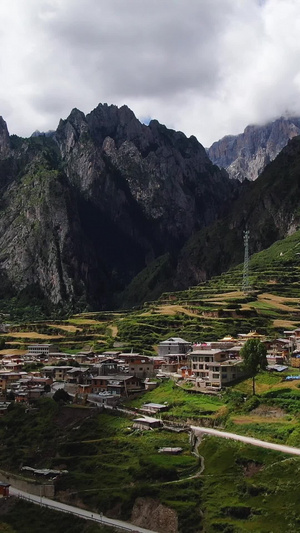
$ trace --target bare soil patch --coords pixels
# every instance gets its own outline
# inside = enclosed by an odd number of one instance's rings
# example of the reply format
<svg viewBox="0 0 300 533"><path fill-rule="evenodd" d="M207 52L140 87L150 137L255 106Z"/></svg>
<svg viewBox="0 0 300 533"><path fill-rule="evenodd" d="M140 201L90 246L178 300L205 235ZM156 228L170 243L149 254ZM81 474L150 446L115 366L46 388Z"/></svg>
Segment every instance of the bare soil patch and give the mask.
<svg viewBox="0 0 300 533"><path fill-rule="evenodd" d="M275 418L283 418L287 413L282 409L278 407L271 406L265 405L260 405L260 406L253 410L252 413L253 414L260 416Z"/></svg>
<svg viewBox="0 0 300 533"><path fill-rule="evenodd" d="M249 477L250 478L259 472L263 467L264 466L260 464L253 461L249 461L245 466L244 464L244 473L245 477Z"/></svg>
<svg viewBox="0 0 300 533"><path fill-rule="evenodd" d="M112 333L112 337L114 338L116 337L118 333L118 329L117 326L111 325L112 326L108 326Z"/></svg>
<svg viewBox="0 0 300 533"><path fill-rule="evenodd" d="M172 509L151 498L142 498L140 497L135 500L134 506L132 512L131 521L134 525L145 528L150 528L161 533L178 533L178 520L177 513Z"/></svg>

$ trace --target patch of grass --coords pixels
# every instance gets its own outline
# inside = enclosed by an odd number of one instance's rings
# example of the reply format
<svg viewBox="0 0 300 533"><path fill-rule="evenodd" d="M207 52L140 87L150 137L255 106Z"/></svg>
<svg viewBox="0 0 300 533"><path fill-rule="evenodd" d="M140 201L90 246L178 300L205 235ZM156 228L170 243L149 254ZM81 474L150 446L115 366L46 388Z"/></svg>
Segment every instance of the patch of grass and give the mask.
<svg viewBox="0 0 300 533"><path fill-rule="evenodd" d="M162 417L171 416L184 419L189 418L200 418L208 414L215 414L224 406L224 402L218 397L185 391L179 387L171 380L167 380L159 385L157 388L144 394L141 398L126 402L126 405L133 407L140 407L145 403L151 402L156 403L167 403L169 407L167 413L162 413Z"/></svg>
<svg viewBox="0 0 300 533"><path fill-rule="evenodd" d="M295 532L299 530L300 519L297 472L300 472L300 458L288 458L284 455L268 450L248 446L231 441L222 441L206 436L198 450L204 458L205 464L205 470L203 474L202 507L204 514L204 531L268 532L280 533L284 531Z"/></svg>

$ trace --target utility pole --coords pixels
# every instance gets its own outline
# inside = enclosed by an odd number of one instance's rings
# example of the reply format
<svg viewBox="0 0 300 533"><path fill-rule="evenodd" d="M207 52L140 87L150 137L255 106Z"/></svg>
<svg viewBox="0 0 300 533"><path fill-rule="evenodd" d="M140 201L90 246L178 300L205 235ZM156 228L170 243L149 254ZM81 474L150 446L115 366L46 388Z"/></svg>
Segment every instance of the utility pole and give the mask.
<svg viewBox="0 0 300 533"><path fill-rule="evenodd" d="M242 290L245 294L249 292L250 291L249 276L249 238L250 234L249 230L247 230L243 232L244 238L244 258L243 277Z"/></svg>

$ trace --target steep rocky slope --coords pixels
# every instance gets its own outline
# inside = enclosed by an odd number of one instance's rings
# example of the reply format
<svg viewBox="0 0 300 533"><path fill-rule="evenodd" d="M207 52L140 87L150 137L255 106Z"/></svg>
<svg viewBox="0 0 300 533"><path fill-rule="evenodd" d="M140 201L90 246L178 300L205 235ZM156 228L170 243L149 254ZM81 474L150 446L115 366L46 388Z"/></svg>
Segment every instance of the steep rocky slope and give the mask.
<svg viewBox="0 0 300 533"><path fill-rule="evenodd" d="M103 104L86 116L75 108L66 120L61 120L56 131L48 135L35 135L28 140L9 135L4 120L0 120L0 258L1 298L17 294L45 299L52 304L81 308L89 303L93 308L111 305L112 296L125 288L134 276L159 256L167 252L175 256L190 236L199 229L214 222L229 206L237 189L225 172L220 170L210 162L204 149L194 137L187 139L183 133L172 131L153 120L148 127L140 123L126 106L119 108Z"/></svg>
<svg viewBox="0 0 300 533"><path fill-rule="evenodd" d="M243 231L247 228L250 232L250 254L263 250L276 241L294 233L300 226L300 138L296 137L290 141L273 162L269 164L257 180L252 183L245 183L241 195L232 206L230 215L195 234L191 238L181 251L174 280L175 286L179 287L184 276L184 286L195 284L208 278L213 275L226 271L229 267L243 261Z"/></svg>
<svg viewBox="0 0 300 533"><path fill-rule="evenodd" d="M290 118L281 118L262 126L253 125L247 126L242 134L234 136L226 136L212 145L208 150L208 154L211 160L217 165L226 169L230 177L243 181L244 179L255 180L264 169L269 162L273 160L286 145L290 139L300 134L300 118L296 117Z"/></svg>

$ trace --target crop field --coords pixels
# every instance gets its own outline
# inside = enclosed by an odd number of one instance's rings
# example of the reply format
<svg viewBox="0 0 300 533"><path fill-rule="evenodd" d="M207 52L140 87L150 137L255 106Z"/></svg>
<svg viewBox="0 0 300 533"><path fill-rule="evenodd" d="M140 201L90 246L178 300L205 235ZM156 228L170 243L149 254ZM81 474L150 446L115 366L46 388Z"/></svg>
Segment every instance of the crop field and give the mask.
<svg viewBox="0 0 300 533"><path fill-rule="evenodd" d="M60 335L53 335L43 334L33 331L21 331L17 332L10 332L9 335L4 335L12 338L23 339L30 339L47 340L60 339L63 337Z"/></svg>
<svg viewBox="0 0 300 533"><path fill-rule="evenodd" d="M72 325L62 324L55 324L47 323L46 325L56 329L60 329L64 331L74 333L77 331L82 331L82 329Z"/></svg>
<svg viewBox="0 0 300 533"><path fill-rule="evenodd" d="M59 340L64 344L82 347L86 344L103 351L121 346L122 350L140 352L146 355L155 355L155 348L160 341L172 336L180 336L192 342L205 342L222 338L228 335L235 337L240 333L247 333L254 329L265 335L282 335L284 329L292 329L300 323L300 275L298 255L293 263L289 253L290 248L299 244L297 235L274 244L267 250L251 257L249 267L251 290L245 294L241 291L242 275L242 265L236 267L223 274L197 286L181 291L162 294L160 298L131 311L110 311L77 313L65 320L57 320L15 324L9 336L3 335L8 341L13 339L27 341L31 339L40 340Z"/></svg>
<svg viewBox="0 0 300 533"><path fill-rule="evenodd" d="M160 314L172 316L177 314L178 313L182 313L188 316L195 316L195 312L197 315L197 310L193 311L183 306L179 305L161 305L161 306L154 307L156 308L151 312L159 313ZM152 314L148 312L147 314ZM145 312L144 315L145 317Z"/></svg>
<svg viewBox="0 0 300 533"><path fill-rule="evenodd" d="M0 355L24 355L26 352L26 350L18 349L4 348L6 349L0 350Z"/></svg>
<svg viewBox="0 0 300 533"><path fill-rule="evenodd" d="M299 322L295 321L286 320L282 319L276 319L273 321L273 325L275 329L280 329L284 328L286 330L292 330L298 327L299 327Z"/></svg>
<svg viewBox="0 0 300 533"><path fill-rule="evenodd" d="M89 318L90 319L84 318L71 318L67 320L70 324L81 325L85 326L85 325L89 326L90 325L101 325L104 323L101 321L99 321L95 319Z"/></svg>

